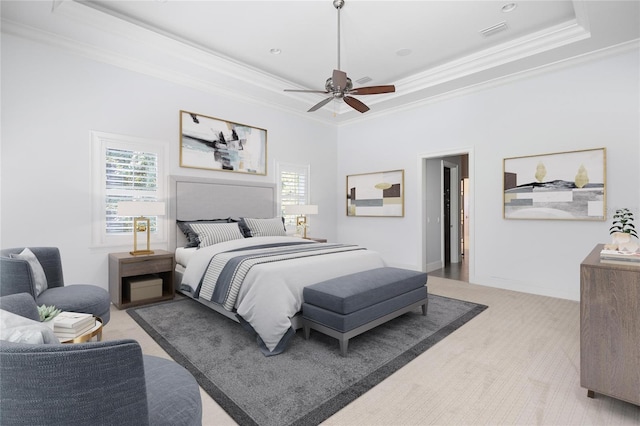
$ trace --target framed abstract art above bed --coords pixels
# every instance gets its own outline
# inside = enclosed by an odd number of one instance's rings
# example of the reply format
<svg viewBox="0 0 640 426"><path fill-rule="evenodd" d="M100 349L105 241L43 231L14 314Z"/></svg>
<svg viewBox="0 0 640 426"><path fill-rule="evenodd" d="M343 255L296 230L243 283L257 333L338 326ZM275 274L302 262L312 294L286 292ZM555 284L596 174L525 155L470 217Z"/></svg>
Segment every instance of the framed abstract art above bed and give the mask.
<svg viewBox="0 0 640 426"><path fill-rule="evenodd" d="M186 111L180 111L180 166L183 167L266 175L267 139L267 130Z"/></svg>

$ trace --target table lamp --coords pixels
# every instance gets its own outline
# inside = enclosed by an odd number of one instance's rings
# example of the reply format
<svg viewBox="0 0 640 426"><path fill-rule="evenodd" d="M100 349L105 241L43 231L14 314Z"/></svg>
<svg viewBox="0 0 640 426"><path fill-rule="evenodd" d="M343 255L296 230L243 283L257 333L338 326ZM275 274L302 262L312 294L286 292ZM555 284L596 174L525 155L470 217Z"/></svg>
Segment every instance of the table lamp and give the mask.
<svg viewBox="0 0 640 426"><path fill-rule="evenodd" d="M165 202L123 201L117 203L117 216L123 216L134 217L133 227L134 241L134 249L129 253L134 256L141 255L149 255L155 253L150 248L150 219L146 216L163 216L165 213ZM146 250L138 250L138 245L137 236L138 232L146 232Z"/></svg>
<svg viewBox="0 0 640 426"><path fill-rule="evenodd" d="M303 232L303 238L307 238L307 215L313 215L318 214L318 205L284 205L285 214L292 215L297 215L296 226L302 226L304 231Z"/></svg>

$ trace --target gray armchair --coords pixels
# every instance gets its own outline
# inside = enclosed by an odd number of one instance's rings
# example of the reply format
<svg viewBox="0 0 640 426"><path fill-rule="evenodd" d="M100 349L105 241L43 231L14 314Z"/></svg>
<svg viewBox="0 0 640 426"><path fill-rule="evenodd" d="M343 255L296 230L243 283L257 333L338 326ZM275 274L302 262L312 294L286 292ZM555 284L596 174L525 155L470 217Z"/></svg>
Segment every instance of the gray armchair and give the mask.
<svg viewBox="0 0 640 426"><path fill-rule="evenodd" d="M0 250L0 296L19 293L27 293L31 295L38 305L54 305L61 310L66 311L89 313L101 318L105 326L110 318L110 297L107 291L94 285L80 284L65 286L63 278L62 264L59 249L54 247L29 247L41 265L46 277L47 287L42 293L37 293L34 274L28 261L20 258L12 258L11 254L20 254L25 247Z"/></svg>
<svg viewBox="0 0 640 426"><path fill-rule="evenodd" d="M202 425L202 408L199 387L193 376L176 362L143 354L139 345L135 340L120 340L71 344L31 344L13 343L0 340L0 424L27 425L159 425L175 426ZM0 297L0 309L33 318L37 316L37 307L31 297L25 294Z"/></svg>

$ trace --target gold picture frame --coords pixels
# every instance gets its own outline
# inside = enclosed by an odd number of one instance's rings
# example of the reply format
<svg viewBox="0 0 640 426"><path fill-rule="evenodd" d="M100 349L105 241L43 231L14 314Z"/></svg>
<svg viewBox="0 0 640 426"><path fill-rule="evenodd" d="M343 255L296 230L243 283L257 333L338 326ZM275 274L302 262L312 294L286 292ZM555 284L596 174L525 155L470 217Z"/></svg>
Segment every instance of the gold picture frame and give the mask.
<svg viewBox="0 0 640 426"><path fill-rule="evenodd" d="M388 171L351 175L347 175L346 179L347 189L347 207L346 212L347 216L404 217L404 169Z"/></svg>
<svg viewBox="0 0 640 426"><path fill-rule="evenodd" d="M180 111L180 167L236 172L263 175L267 175L267 130L186 111Z"/></svg>
<svg viewBox="0 0 640 426"><path fill-rule="evenodd" d="M503 159L503 218L508 219L540 219L605 221L606 217L606 148L592 149L508 158Z"/></svg>

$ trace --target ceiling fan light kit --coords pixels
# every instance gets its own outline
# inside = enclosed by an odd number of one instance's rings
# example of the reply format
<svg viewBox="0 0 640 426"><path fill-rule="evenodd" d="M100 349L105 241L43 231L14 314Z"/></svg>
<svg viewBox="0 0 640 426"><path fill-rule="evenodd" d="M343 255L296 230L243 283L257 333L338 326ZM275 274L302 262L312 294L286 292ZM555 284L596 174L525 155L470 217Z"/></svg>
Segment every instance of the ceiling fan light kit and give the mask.
<svg viewBox="0 0 640 426"><path fill-rule="evenodd" d="M345 4L345 0L333 0L333 5L337 10L337 69L334 69L332 76L325 81L325 90L306 90L286 89L284 91L293 92L316 93L327 94L331 95L310 108L308 112L316 111L334 99L340 100L341 99L348 105L359 112L363 113L369 110L369 107L362 102L350 95L367 95L389 93L395 92L395 85L370 86L357 88L353 88L352 80L347 76L346 72L340 70L340 11Z"/></svg>

